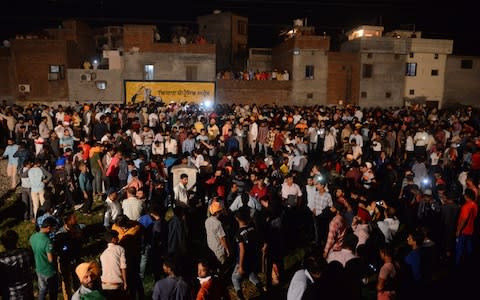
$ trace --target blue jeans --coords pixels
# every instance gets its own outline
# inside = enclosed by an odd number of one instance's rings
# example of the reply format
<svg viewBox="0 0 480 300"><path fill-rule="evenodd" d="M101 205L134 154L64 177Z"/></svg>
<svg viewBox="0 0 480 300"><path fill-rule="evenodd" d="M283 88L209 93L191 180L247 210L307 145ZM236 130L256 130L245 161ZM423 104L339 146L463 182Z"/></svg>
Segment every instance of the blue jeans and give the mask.
<svg viewBox="0 0 480 300"><path fill-rule="evenodd" d="M459 265L462 259L462 257L466 256L470 256L473 252L473 236L471 235L460 235L456 240L456 265Z"/></svg>
<svg viewBox="0 0 480 300"><path fill-rule="evenodd" d="M38 300L44 300L46 296L47 291L49 295L49 299L57 299L58 289L58 278L56 274L52 276L48 277L37 272L38 282L39 293Z"/></svg>
<svg viewBox="0 0 480 300"><path fill-rule="evenodd" d="M232 279L232 283L234 287L235 291L237 291L241 290L241 281L243 277L242 275L238 273L238 264L236 264L233 272L231 277ZM250 271L246 271L244 275L248 275L249 280L256 286L261 282L259 280L255 273Z"/></svg>

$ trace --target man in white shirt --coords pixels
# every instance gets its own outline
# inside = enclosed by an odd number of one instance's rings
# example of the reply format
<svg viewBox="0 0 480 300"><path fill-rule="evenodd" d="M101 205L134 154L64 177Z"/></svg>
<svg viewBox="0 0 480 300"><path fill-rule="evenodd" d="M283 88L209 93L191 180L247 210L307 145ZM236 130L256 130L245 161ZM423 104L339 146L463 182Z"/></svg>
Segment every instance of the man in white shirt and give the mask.
<svg viewBox="0 0 480 300"><path fill-rule="evenodd" d="M350 143L352 139L355 139L357 145L363 148L363 139L362 135L359 134L359 130L357 129L356 128L350 137L349 139Z"/></svg>
<svg viewBox="0 0 480 300"><path fill-rule="evenodd" d="M157 127L159 123L159 119L158 114L153 111L149 114L148 120L150 129L151 128L155 128Z"/></svg>
<svg viewBox="0 0 480 300"><path fill-rule="evenodd" d="M327 266L326 262L323 258L316 256L312 255L305 258L303 264L304 268L297 271L292 278L290 282L287 294L287 300L296 300L301 299L304 293L308 286L319 280L322 274L326 270Z"/></svg>
<svg viewBox="0 0 480 300"><path fill-rule="evenodd" d="M135 221L139 219L142 214L144 206L144 205L143 201L136 198L137 189L134 187L131 187L127 188L127 199L123 200L122 205L123 213L131 220Z"/></svg>
<svg viewBox="0 0 480 300"><path fill-rule="evenodd" d="M315 185L316 190L314 194L313 192L313 197L308 201L307 205L312 213L314 220L315 244L319 245L326 240L326 235L329 219L323 212L333 206L333 202L330 193L325 190L325 184L320 180L316 180Z"/></svg>
<svg viewBox="0 0 480 300"><path fill-rule="evenodd" d="M58 107L58 110L56 114L55 115L56 122L58 125L58 122L62 122L63 124L65 116L65 111L64 113L63 108L60 104Z"/></svg>
<svg viewBox="0 0 480 300"><path fill-rule="evenodd" d="M171 137L168 133L165 137L165 143L164 141L165 148L165 152L168 153L175 155L178 153L178 145L176 140L172 138Z"/></svg>
<svg viewBox="0 0 480 300"><path fill-rule="evenodd" d="M296 205L293 201L294 199L298 200L303 194L300 188L294 181L292 174L288 174L286 177L281 189L281 196L284 204L288 206Z"/></svg>
<svg viewBox="0 0 480 300"><path fill-rule="evenodd" d="M188 203L189 197L188 192L189 194L188 187L188 175L184 173L180 175L180 182L175 186L173 190L174 192L174 200L176 204L181 206L188 207Z"/></svg>
<svg viewBox="0 0 480 300"><path fill-rule="evenodd" d="M107 197L105 201L105 207L106 205L104 216L104 227L109 228L114 222L118 216L122 214L122 207L118 199L118 194L115 192L111 192Z"/></svg>
<svg viewBox="0 0 480 300"><path fill-rule="evenodd" d="M254 119L253 119L249 127L248 136L248 142L253 156L255 153L257 144L258 134L258 125L255 121Z"/></svg>
<svg viewBox="0 0 480 300"><path fill-rule="evenodd" d="M118 237L118 232L109 229L105 234L104 237L108 244L107 248L103 252L100 257L102 272L101 278L104 294L110 299L115 299L124 294L122 290L126 290L127 288L126 274L127 266L126 262L125 251L123 247L118 245L119 238Z"/></svg>
<svg viewBox="0 0 480 300"><path fill-rule="evenodd" d="M429 133L425 132L424 128L420 127L416 133L413 138L415 146L415 153L420 154L425 154L427 144L428 140L428 134Z"/></svg>
<svg viewBox="0 0 480 300"><path fill-rule="evenodd" d="M313 122L309 128L308 130L309 144L309 151L310 153L314 152L317 148L318 139L319 131L318 127L317 122Z"/></svg>

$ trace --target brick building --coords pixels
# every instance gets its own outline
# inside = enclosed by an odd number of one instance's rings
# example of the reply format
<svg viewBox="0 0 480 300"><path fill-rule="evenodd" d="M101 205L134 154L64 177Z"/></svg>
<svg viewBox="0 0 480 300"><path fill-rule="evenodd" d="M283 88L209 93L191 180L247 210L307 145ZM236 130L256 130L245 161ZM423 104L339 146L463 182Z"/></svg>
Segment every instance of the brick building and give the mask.
<svg viewBox="0 0 480 300"><path fill-rule="evenodd" d="M11 43L8 53L1 52L0 74L5 74L5 69L8 68L8 81L9 91L3 88L0 94L7 93L10 99L16 100L20 103L37 102L43 103L48 102L66 102L69 98L68 84L66 78L67 68L80 66L83 60L90 58L94 53L94 46L90 29L86 24L77 21L70 20L63 22L62 28L52 29L47 29L40 35L17 36ZM0 78L5 78L5 75L0 75Z"/></svg>

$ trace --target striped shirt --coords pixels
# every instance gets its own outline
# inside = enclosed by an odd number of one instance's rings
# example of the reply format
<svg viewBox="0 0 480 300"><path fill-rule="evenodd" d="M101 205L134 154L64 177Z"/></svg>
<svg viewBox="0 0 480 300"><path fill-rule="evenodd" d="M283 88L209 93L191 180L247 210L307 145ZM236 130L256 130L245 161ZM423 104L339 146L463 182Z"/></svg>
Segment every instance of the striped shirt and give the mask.
<svg viewBox="0 0 480 300"><path fill-rule="evenodd" d="M8 299L33 299L33 287L32 283L33 265L33 259L32 252L23 248L19 248L0 254L0 269L1 271L0 276L3 280L3 283L8 290Z"/></svg>

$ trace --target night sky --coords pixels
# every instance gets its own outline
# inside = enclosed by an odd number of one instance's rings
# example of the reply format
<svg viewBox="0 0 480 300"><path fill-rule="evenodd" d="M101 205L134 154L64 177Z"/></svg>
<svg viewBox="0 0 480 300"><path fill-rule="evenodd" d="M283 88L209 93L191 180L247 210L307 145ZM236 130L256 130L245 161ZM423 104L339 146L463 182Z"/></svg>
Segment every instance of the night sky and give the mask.
<svg viewBox="0 0 480 300"><path fill-rule="evenodd" d="M291 26L295 18L307 18L309 26L315 26L317 34L325 32L332 37L334 49L342 39L342 33L360 25L383 25L386 31L397 29L412 29L414 25L417 31L423 31L423 38L446 38L454 40L454 54L480 55L480 40L477 35L473 34L477 26L474 21L477 14L473 8L458 1L444 4L431 1L413 0L353 0L301 1L277 0L221 0L217 1L193 0L152 1L140 0L127 1L109 0L33 0L29 1L8 1L8 8L0 10L0 40L12 37L17 33L34 32L46 27L57 27L64 18L75 18L85 21L93 27L107 25L119 25L125 23L157 24L164 38L169 36L171 26L184 25L195 28L195 16L212 13L215 9L232 12L249 17L249 47L272 47L280 42L279 33Z"/></svg>

